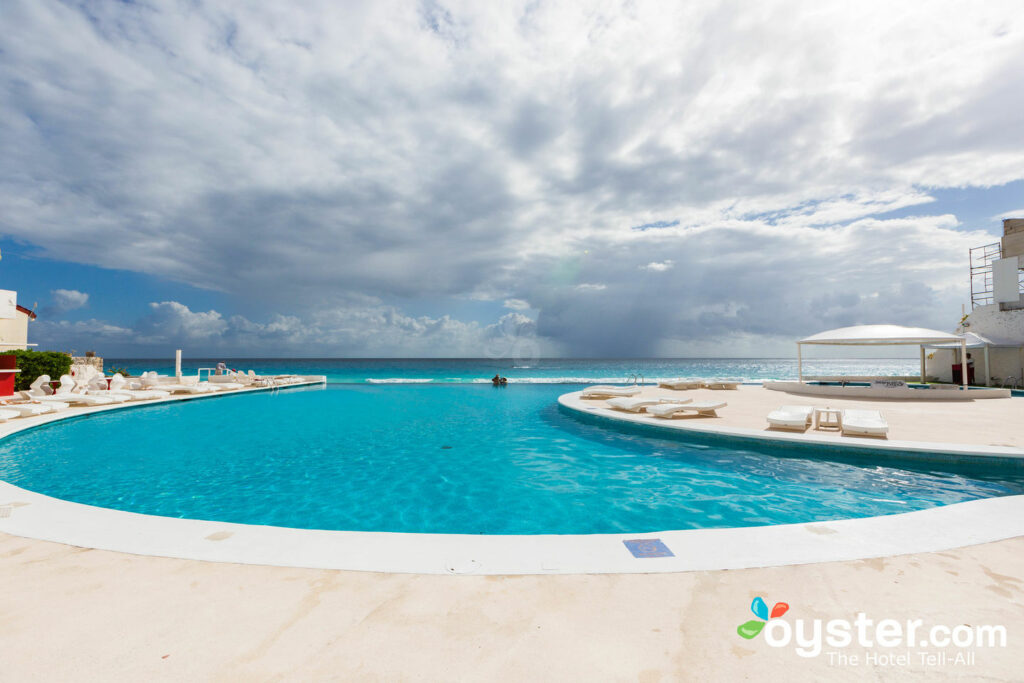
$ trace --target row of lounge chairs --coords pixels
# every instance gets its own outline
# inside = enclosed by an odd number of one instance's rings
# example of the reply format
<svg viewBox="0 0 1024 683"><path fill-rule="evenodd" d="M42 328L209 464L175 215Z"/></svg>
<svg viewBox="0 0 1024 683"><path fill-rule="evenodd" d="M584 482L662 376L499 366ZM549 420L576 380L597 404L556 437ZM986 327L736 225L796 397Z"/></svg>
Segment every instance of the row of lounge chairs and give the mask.
<svg viewBox="0 0 1024 683"><path fill-rule="evenodd" d="M677 380L662 380L658 382L658 387L676 390L698 389L700 388L734 390L743 382L738 380L714 379L710 380L702 379L679 379ZM596 385L583 389L582 397L586 399L604 399L618 397L628 397L635 396L641 393L642 389L639 385L625 386L603 385Z"/></svg>
<svg viewBox="0 0 1024 683"><path fill-rule="evenodd" d="M25 390L18 392L16 398L0 401L0 422L19 417L29 417L56 412L74 406L95 406L116 404L131 401L144 401L164 399L174 394L201 394L235 390L247 387L283 386L302 382L303 378L292 375L269 377L258 377L253 371L233 373L223 381L209 382L196 382L181 381L149 371L138 378L125 378L119 372L108 379L91 366L76 366L76 376L62 375L55 390L49 375L41 375Z"/></svg>
<svg viewBox="0 0 1024 683"><path fill-rule="evenodd" d="M841 419L839 423L839 430L843 436L863 436L886 437L889 429L887 422L879 411L856 409L843 409L841 413ZM768 414L767 419L770 428L774 429L804 432L811 426L814 410L813 406L795 406L791 405L781 407Z"/></svg>
<svg viewBox="0 0 1024 683"><path fill-rule="evenodd" d="M694 401L688 398L667 398L663 396L640 396L641 388L637 386L625 387L599 385L583 389L582 398L595 399L605 399L608 406L614 410L633 413L641 413L667 419L693 414L712 417L717 416L717 411L727 405L724 401ZM846 409L841 411L837 426L843 436L862 436L887 437L888 425L881 413L874 410ZM769 428L803 432L810 428L815 409L811 406L790 406L781 406L767 416Z"/></svg>
<svg viewBox="0 0 1024 683"><path fill-rule="evenodd" d="M658 387L676 390L687 390L704 388L718 390L737 390L742 381L738 379L727 379L715 378L711 379L697 378L677 378L675 379L666 379L658 381Z"/></svg>
<svg viewBox="0 0 1024 683"><path fill-rule="evenodd" d="M716 401L703 401L693 402L690 398L678 399L670 399L653 397L615 397L607 400L607 405L616 410L635 413L643 413L662 418L669 419L693 413L702 416L717 417L717 410L726 406L726 402Z"/></svg>

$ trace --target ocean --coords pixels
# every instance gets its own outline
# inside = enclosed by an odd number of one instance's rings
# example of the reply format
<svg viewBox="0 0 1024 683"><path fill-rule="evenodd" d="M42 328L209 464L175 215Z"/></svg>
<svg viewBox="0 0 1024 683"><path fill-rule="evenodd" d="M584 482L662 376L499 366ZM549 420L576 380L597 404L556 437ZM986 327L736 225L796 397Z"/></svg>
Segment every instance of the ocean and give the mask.
<svg viewBox="0 0 1024 683"><path fill-rule="evenodd" d="M730 378L749 382L770 379L797 379L796 359L769 358L746 359L540 359L529 361L514 361L507 359L392 359L224 358L188 358L182 362L182 374L194 374L201 368L212 368L222 361L231 369L253 370L258 374L286 374L325 375L330 383L408 384L425 383L487 383L496 373L507 377L510 384L582 384L631 382L634 374L648 380L677 377ZM915 359L890 358L886 359L810 359L804 361L804 374L827 376L873 376L914 375L919 372L919 362ZM104 362L107 373L115 369L125 369L136 375L148 370L155 370L163 374L174 374L174 359L127 359L107 358Z"/></svg>

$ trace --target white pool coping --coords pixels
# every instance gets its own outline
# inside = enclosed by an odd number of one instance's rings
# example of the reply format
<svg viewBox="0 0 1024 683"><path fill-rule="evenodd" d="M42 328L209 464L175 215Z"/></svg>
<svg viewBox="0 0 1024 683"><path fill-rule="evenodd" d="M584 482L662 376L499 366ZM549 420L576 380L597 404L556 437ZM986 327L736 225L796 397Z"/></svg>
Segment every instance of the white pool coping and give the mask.
<svg viewBox="0 0 1024 683"><path fill-rule="evenodd" d="M944 550L1024 536L1024 496L984 499L900 514L826 522L723 529L669 530L652 533L573 535L464 535L310 530L152 516L63 501L0 481L0 532L17 536L140 555L275 566L406 573L498 575L555 574L657 573L763 567L861 559ZM673 553L673 557L635 558L622 541L659 538ZM2 425L2 436L33 427L32 418ZM99 412L116 407L96 407L76 414Z"/></svg>

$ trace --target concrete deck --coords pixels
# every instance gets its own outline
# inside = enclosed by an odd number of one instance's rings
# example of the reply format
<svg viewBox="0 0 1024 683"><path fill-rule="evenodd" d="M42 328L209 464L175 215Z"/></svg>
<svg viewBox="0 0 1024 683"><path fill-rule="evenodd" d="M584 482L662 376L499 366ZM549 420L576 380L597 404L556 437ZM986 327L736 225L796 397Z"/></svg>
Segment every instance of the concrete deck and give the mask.
<svg viewBox="0 0 1024 683"><path fill-rule="evenodd" d="M776 568L649 575L480 577L404 575L249 566L136 556L74 547L0 534L0 678L7 680L115 681L308 680L385 681L452 680L478 681L881 680L1019 680L1024 620L1024 538L930 554ZM792 648L770 648L762 635L750 641L737 636L736 627L752 617L748 607L755 596L791 604L786 620L850 619L862 611L871 619L922 619L925 625L1004 625L1008 634L1006 648L970 648L976 659L971 665L922 664L917 652L956 654L957 649L911 648L908 665L865 664L866 656L906 652L852 645L840 652L858 657L858 665L831 663L826 652L815 658L800 658Z"/></svg>
<svg viewBox="0 0 1024 683"><path fill-rule="evenodd" d="M792 394L768 390L760 386L742 385L736 390L700 390L676 391L649 386L644 387L641 395L666 398L691 398L694 402L708 400L726 401L728 406L718 411L718 418L692 416L669 420L612 410L604 400L581 399L576 391L563 396L560 402L567 407L581 409L596 415L648 424L797 441L812 441L851 446L862 445L876 448L911 443L925 444L923 448L936 450L965 445L964 451L1024 457L1024 429L1021 421L1024 416L1024 398L1013 398L947 402L880 399L857 400ZM803 434L768 429L766 414L783 405L804 405L822 407L880 410L890 427L887 439L843 437L834 432L810 430Z"/></svg>

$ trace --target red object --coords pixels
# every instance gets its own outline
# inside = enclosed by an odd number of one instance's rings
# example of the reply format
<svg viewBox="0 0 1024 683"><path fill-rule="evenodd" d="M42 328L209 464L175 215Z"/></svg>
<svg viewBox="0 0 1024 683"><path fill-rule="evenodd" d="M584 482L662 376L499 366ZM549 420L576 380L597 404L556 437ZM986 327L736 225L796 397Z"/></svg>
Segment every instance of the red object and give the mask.
<svg viewBox="0 0 1024 683"><path fill-rule="evenodd" d="M15 382L17 374L15 371L5 371L0 373L0 397L14 396Z"/></svg>
<svg viewBox="0 0 1024 683"><path fill-rule="evenodd" d="M16 378L18 373L17 369L17 357L12 354L2 354L0 357L0 397L14 396Z"/></svg>
<svg viewBox="0 0 1024 683"><path fill-rule="evenodd" d="M952 365L952 376L953 384L962 384L962 364L957 363ZM973 363L969 363L967 373L968 381L966 382L970 385L975 384L975 372Z"/></svg>
<svg viewBox="0 0 1024 683"><path fill-rule="evenodd" d="M780 602L775 604L770 614L770 618L775 618L783 616L787 612L789 608L788 603Z"/></svg>

